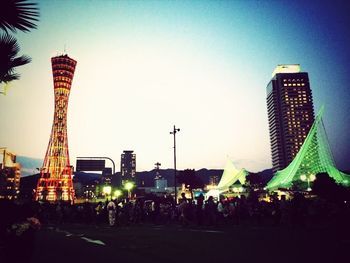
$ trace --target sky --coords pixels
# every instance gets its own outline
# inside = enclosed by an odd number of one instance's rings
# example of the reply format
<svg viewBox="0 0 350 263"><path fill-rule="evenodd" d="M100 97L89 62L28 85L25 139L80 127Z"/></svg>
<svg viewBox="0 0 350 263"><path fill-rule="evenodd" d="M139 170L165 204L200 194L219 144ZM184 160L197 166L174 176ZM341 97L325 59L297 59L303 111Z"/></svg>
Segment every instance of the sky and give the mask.
<svg viewBox="0 0 350 263"><path fill-rule="evenodd" d="M350 73L350 7L344 1L129 1L50 0L38 2L40 10L40 21L37 29L27 33L16 33L21 49L20 54L30 55L32 63L19 68L20 80L12 82L6 96L0 96L0 147L6 147L19 155L44 159L50 135L53 118L54 103L53 84L50 57L66 53L77 61L69 102L68 115L68 138L71 163L75 167L76 156L107 156L115 160L118 172L120 165L120 156L123 150L134 150L137 157L137 171L152 170L156 162L161 162L163 168L173 168L173 138L170 132L175 124L181 131L176 135L177 145L177 169L223 168L228 157L238 167L255 172L272 167L271 160L266 101L266 87L271 78L272 71L279 64L300 64L303 72L308 72L314 100L315 113L325 104L324 121L330 144L338 168L350 170L350 143L349 139L350 121Z"/></svg>

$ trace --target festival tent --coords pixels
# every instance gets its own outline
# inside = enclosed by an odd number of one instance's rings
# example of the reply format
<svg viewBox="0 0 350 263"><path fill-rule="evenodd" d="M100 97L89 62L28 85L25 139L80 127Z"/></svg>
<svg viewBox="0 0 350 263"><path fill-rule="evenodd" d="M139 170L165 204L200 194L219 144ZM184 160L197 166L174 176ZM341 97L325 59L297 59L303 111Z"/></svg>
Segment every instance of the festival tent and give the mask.
<svg viewBox="0 0 350 263"><path fill-rule="evenodd" d="M327 173L331 177L339 184L346 186L350 186L350 176L340 171L336 167L335 162L332 154L330 148L322 117L324 111L324 107L322 107L318 114L301 148L291 163L284 169L276 172L273 178L268 183L266 188L269 190L275 190L279 188L290 188L295 181L305 180L309 183L315 179L316 174L321 173Z"/></svg>
<svg viewBox="0 0 350 263"><path fill-rule="evenodd" d="M234 165L232 161L228 160L227 161L221 179L217 187L213 189L212 189L206 193L206 196L217 196L224 192L227 192L231 186L235 184L238 181L241 185L245 184L248 173L244 168L242 169L237 169Z"/></svg>

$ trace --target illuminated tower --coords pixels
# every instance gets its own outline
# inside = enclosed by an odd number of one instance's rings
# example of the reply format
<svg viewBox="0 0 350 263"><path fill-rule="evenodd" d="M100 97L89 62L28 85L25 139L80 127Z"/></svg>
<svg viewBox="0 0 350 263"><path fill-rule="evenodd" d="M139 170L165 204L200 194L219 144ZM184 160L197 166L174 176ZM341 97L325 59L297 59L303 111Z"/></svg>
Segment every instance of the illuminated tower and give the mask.
<svg viewBox="0 0 350 263"><path fill-rule="evenodd" d="M281 170L290 164L299 151L314 121L314 114L312 94L309 83L308 73L300 72L300 65L278 65L272 74L272 78L267 87L267 102L271 149L272 155L272 163L274 171Z"/></svg>
<svg viewBox="0 0 350 263"><path fill-rule="evenodd" d="M67 112L69 96L75 68L77 62L66 55L62 55L51 58L54 84L54 96L55 102L54 117L50 139L42 168L41 169L36 191L36 200L39 200L53 202L61 200L73 202L74 198L74 192L72 180L72 167L70 166L68 146L67 127Z"/></svg>

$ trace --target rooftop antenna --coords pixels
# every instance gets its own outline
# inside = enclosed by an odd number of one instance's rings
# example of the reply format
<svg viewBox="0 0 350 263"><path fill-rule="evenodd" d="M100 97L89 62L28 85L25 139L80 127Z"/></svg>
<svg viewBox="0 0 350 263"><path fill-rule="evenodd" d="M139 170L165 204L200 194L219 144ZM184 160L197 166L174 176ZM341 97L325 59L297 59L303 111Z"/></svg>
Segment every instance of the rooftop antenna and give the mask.
<svg viewBox="0 0 350 263"><path fill-rule="evenodd" d="M66 44L64 44L64 54L67 54L66 49Z"/></svg>

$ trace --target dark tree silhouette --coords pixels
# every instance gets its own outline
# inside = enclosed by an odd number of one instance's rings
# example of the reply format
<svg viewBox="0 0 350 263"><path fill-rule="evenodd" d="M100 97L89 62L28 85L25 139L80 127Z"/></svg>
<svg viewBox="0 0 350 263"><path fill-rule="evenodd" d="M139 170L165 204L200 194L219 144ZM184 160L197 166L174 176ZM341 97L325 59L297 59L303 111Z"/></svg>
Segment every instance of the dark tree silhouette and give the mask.
<svg viewBox="0 0 350 263"><path fill-rule="evenodd" d="M18 30L25 32L27 32L36 27L36 23L39 19L39 10L36 3L27 2L27 0L2 0L0 4L0 29L4 31L4 33L0 35L0 83L7 83L11 81L19 79L20 75L15 72L15 68L29 63L32 60L27 56L16 57L19 51L19 46L16 39L9 35L9 31L15 32Z"/></svg>
<svg viewBox="0 0 350 263"><path fill-rule="evenodd" d="M305 182L300 180L297 180L293 181L291 189L293 191L305 191L308 187L308 186L307 182Z"/></svg>
<svg viewBox="0 0 350 263"><path fill-rule="evenodd" d="M16 57L20 49L16 39L9 35L5 34L0 37L0 83L3 82L7 83L13 80L19 79L19 74L15 73L15 68L27 64L32 60L28 56L24 56Z"/></svg>
<svg viewBox="0 0 350 263"><path fill-rule="evenodd" d="M349 198L349 189L346 188L336 183L336 181L327 174L329 173L320 173L316 175L316 179L313 184L312 191L315 194L320 197L330 201L341 201L348 200Z"/></svg>
<svg viewBox="0 0 350 263"><path fill-rule="evenodd" d="M15 32L18 30L25 32L27 32L37 27L35 23L39 20L39 10L36 3L31 3L26 0L2 0L0 6L0 28L8 34L8 30Z"/></svg>
<svg viewBox="0 0 350 263"><path fill-rule="evenodd" d="M182 184L185 184L185 187L190 190L191 195L192 200L193 198L193 189L199 188L203 188L203 186L204 186L202 181L196 174L195 170L193 169L187 169L183 171L181 171L179 172L177 178L178 176L178 182Z"/></svg>
<svg viewBox="0 0 350 263"><path fill-rule="evenodd" d="M267 181L260 173L252 173L250 172L246 177L246 186L248 193L249 193L248 198L251 202L258 202L259 195L266 191L267 190L264 190L265 185L266 187Z"/></svg>
<svg viewBox="0 0 350 263"><path fill-rule="evenodd" d="M256 173L252 173L250 172L246 177L246 179L249 184L251 188L263 188L266 184L266 180L264 180L260 174Z"/></svg>

